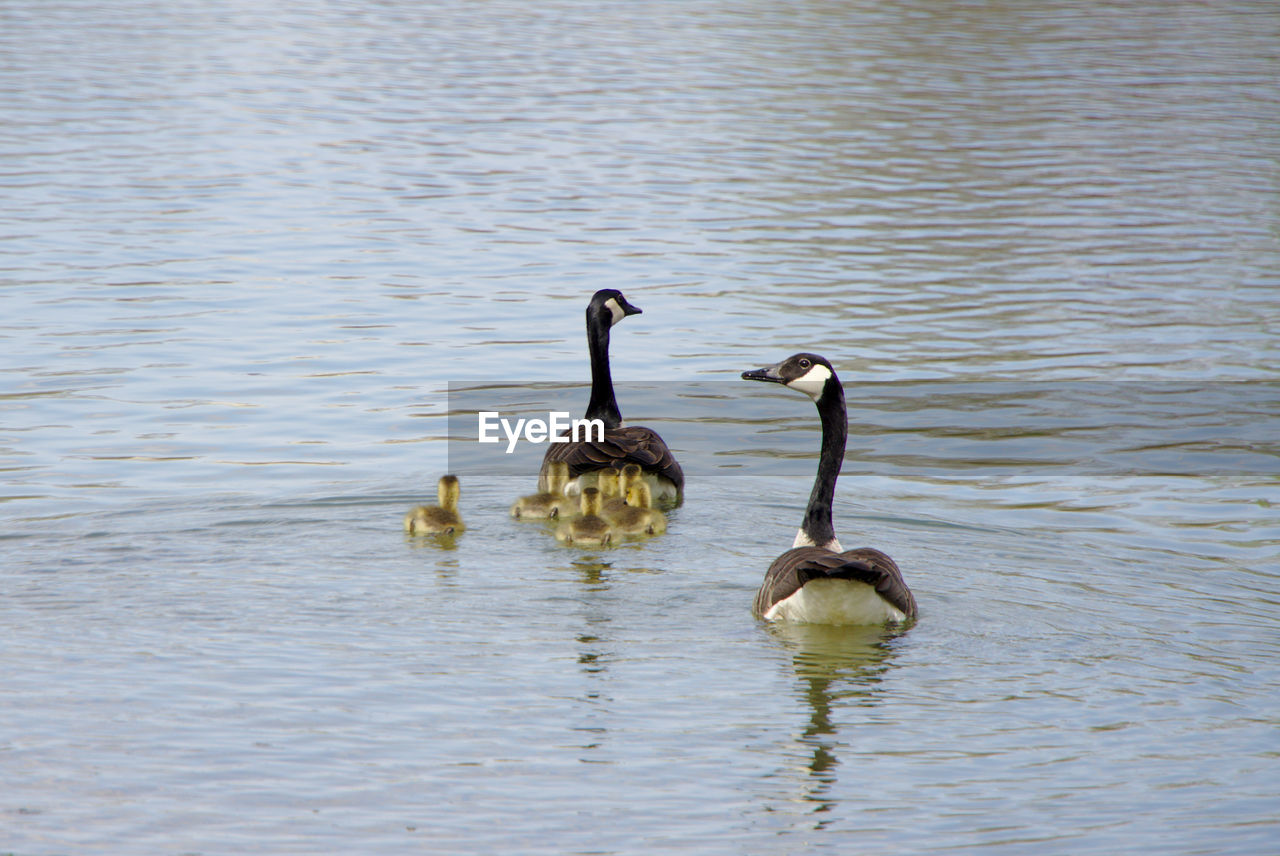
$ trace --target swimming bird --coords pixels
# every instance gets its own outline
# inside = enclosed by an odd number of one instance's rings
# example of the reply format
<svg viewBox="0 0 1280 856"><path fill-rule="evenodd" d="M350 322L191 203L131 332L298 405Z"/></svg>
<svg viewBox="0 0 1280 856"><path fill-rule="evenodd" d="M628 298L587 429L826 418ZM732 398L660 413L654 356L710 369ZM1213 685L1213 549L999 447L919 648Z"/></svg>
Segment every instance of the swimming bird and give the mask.
<svg viewBox="0 0 1280 856"><path fill-rule="evenodd" d="M440 478L437 486L438 506L418 506L410 510L404 518L404 528L410 535L453 534L463 531L465 527L458 513L458 503L460 495L460 486L458 478L453 475L445 475Z"/></svg>
<svg viewBox="0 0 1280 856"><path fill-rule="evenodd" d="M666 519L662 512L651 507L651 497L648 483L638 478L628 489L625 505L608 520L616 533L628 535L658 535L666 531Z"/></svg>
<svg viewBox="0 0 1280 856"><path fill-rule="evenodd" d="M602 506L620 496L621 472L615 469L607 468L585 474L580 486L595 486L600 490Z"/></svg>
<svg viewBox="0 0 1280 856"><path fill-rule="evenodd" d="M615 289L601 289L594 294L586 310L586 329L592 376L591 394L585 415L586 420L599 419L604 425L603 438L563 443L549 443L540 473L540 487L545 491L545 478L551 461L565 461L570 468L570 482L566 490L570 495L578 491L577 479L584 473L605 468L619 469L629 462L638 464L651 484L651 491L655 500L678 505L682 498L684 479L682 469L661 437L654 430L641 426L624 426L612 384L608 351L611 327L627 316L641 314L641 310L628 302L621 292Z"/></svg>
<svg viewBox="0 0 1280 856"><path fill-rule="evenodd" d="M643 481L641 468L637 464L629 463L619 470L600 471L600 484L604 498L602 506L601 517L612 523L614 516L619 512L628 507L628 491L632 485ZM611 491L604 485L616 485L616 489Z"/></svg>
<svg viewBox="0 0 1280 856"><path fill-rule="evenodd" d="M778 383L805 393L815 402L821 419L822 437L818 468L804 519L791 548L773 561L754 600L753 613L763 619L828 624L870 624L907 621L917 616L916 602L896 563L884 553L871 548L841 549L832 525L832 504L836 481L842 465L847 437L847 414L843 388L831 364L823 357L810 353L798 353L773 366L743 372L744 379Z"/></svg>
<svg viewBox="0 0 1280 856"><path fill-rule="evenodd" d="M547 491L518 498L510 510L511 517L518 518L555 519L573 514L579 503L565 496L564 490L569 478L567 465L561 461L556 461L549 467L547 477Z"/></svg>
<svg viewBox="0 0 1280 856"><path fill-rule="evenodd" d="M557 539L566 543L581 546L609 546L612 541L612 529L599 515L601 504L601 494L597 488L587 487L582 490L580 500L581 514L573 517L560 525L555 534Z"/></svg>

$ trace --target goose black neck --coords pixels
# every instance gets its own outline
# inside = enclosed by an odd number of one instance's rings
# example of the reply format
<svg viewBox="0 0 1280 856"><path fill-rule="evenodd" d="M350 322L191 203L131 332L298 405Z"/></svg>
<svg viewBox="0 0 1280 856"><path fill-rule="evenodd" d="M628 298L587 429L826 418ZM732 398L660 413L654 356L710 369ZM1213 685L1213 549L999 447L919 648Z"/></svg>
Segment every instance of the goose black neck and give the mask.
<svg viewBox="0 0 1280 856"><path fill-rule="evenodd" d="M607 430L618 428L623 422L616 400L612 383L608 352L609 348L611 319L595 315L588 309L586 325L592 376L591 395L585 415L586 419L600 419Z"/></svg>
<svg viewBox="0 0 1280 856"><path fill-rule="evenodd" d="M815 545L824 546L835 538L832 520L832 508L836 482L842 466L847 438L847 415L843 389L838 379L834 375L827 380L822 393L816 403L821 418L822 440L818 468L802 528Z"/></svg>

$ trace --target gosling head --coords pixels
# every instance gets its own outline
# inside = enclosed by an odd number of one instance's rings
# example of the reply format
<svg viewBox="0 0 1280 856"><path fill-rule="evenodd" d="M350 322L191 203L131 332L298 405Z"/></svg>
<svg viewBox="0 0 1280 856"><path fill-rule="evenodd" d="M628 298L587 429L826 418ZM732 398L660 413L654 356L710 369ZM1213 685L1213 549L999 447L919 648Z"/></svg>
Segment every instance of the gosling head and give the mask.
<svg viewBox="0 0 1280 856"><path fill-rule="evenodd" d="M621 494L625 496L628 488L641 478L642 470L638 464L632 463L625 464L620 472L619 481Z"/></svg>
<svg viewBox="0 0 1280 856"><path fill-rule="evenodd" d="M547 474L547 492L554 495L563 495L564 491L569 480L569 471L568 464L563 461L553 461L548 465Z"/></svg>
<svg viewBox="0 0 1280 856"><path fill-rule="evenodd" d="M628 506L639 508L651 508L651 491L648 484L641 479L636 481L629 486L626 495L626 502Z"/></svg>
<svg viewBox="0 0 1280 856"><path fill-rule="evenodd" d="M454 475L445 475L439 479L437 488L439 507L449 511L456 511L460 495L460 486L458 478Z"/></svg>
<svg viewBox="0 0 1280 856"><path fill-rule="evenodd" d="M602 507L601 492L596 488L589 487L582 490L581 494L580 503L581 511L584 516L598 516Z"/></svg>
<svg viewBox="0 0 1280 856"><path fill-rule="evenodd" d="M779 383L804 393L816 402L825 394L829 382L836 378L835 372L829 361L822 356L811 353L798 353L775 365L743 372L741 376L745 379Z"/></svg>
<svg viewBox="0 0 1280 856"><path fill-rule="evenodd" d="M598 472L596 484L602 497L611 497L620 495L620 481L619 472L614 469L605 469Z"/></svg>

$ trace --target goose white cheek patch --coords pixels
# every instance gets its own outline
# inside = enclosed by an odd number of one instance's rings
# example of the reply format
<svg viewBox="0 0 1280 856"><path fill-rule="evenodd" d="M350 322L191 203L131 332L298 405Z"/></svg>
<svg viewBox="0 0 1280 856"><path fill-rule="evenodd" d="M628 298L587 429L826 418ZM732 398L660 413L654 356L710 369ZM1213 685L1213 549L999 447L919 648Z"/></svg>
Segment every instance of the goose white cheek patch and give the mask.
<svg viewBox="0 0 1280 856"><path fill-rule="evenodd" d="M805 393L815 400L820 397L827 381L831 378L832 373L827 367L820 364L815 364L802 376L788 383L787 386Z"/></svg>
<svg viewBox="0 0 1280 856"><path fill-rule="evenodd" d="M610 326L615 325L625 317L626 313L620 306L615 298L610 298L605 302L605 306L610 310L612 316Z"/></svg>

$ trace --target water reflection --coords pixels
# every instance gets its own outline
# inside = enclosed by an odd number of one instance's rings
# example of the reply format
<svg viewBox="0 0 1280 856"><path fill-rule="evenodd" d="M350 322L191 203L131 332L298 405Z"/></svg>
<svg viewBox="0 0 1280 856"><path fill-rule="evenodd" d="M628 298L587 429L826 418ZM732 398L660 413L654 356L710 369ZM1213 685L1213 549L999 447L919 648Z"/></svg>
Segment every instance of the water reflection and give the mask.
<svg viewBox="0 0 1280 856"><path fill-rule="evenodd" d="M587 595L579 600L583 610L583 627L574 637L578 647L576 663L580 671L585 677L585 686L580 698L583 720L572 727L586 737L577 748L581 751L578 760L585 763L604 763L599 754L609 730L604 723L609 714L608 706L613 700L604 690L601 681L607 678L608 668L612 653L612 645L607 630L613 619L603 608L598 596L608 591L610 587L606 574L612 565L591 556L573 562Z"/></svg>
<svg viewBox="0 0 1280 856"><path fill-rule="evenodd" d="M768 625L768 632L792 653L792 662L798 679L797 696L807 705L809 720L798 739L808 753L808 782L803 799L812 804L814 813L829 813L837 803L830 793L838 780L839 721L832 710L851 705L869 707L878 704L881 682L891 666L891 649L886 643L896 633L881 627L843 627L820 625L778 623ZM824 819L815 822L815 828L822 828L830 822Z"/></svg>
<svg viewBox="0 0 1280 856"><path fill-rule="evenodd" d="M461 533L441 533L422 535L415 535L405 532L404 541L412 548L417 549L432 548L450 551L456 550L458 546L458 538Z"/></svg>
<svg viewBox="0 0 1280 856"><path fill-rule="evenodd" d="M596 555L588 555L572 562L572 566L579 574L582 582L590 587L590 590L600 590L609 588L604 577L604 573L612 567L611 563L600 560Z"/></svg>
<svg viewBox="0 0 1280 856"><path fill-rule="evenodd" d="M586 763L603 763L598 756L609 728L597 719L608 715L608 705L613 699L602 690L597 680L604 676L607 671L610 653L607 649L605 640L585 631L575 637L577 643L581 646L577 660L582 673L587 676L588 684L580 700L585 707L584 720L573 727L575 731L584 734L584 741L578 747L581 753L577 760Z"/></svg>

